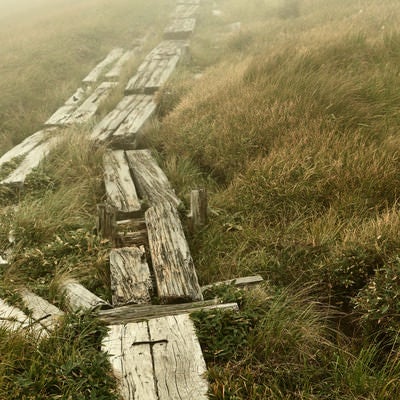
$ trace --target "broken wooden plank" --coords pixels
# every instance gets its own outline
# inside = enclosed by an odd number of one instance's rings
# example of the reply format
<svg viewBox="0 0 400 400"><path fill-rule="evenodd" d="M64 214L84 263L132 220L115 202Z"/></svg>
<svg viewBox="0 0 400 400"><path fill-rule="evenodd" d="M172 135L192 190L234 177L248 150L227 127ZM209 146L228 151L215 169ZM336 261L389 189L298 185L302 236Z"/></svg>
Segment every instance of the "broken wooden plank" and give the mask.
<svg viewBox="0 0 400 400"><path fill-rule="evenodd" d="M46 138L43 136L42 138L43 140L26 154L23 160L14 171L13 171L4 179L0 183L0 184L5 185L11 185L22 186L24 183L27 176L31 173L34 168L38 167L40 163L49 153L53 149L61 142L62 136L61 134L54 134Z"/></svg>
<svg viewBox="0 0 400 400"><path fill-rule="evenodd" d="M180 206L181 202L175 194L165 174L157 164L150 151L148 150L133 150L131 151L126 151L126 155L134 180L139 196L147 202L150 206L162 203L169 203L176 207Z"/></svg>
<svg viewBox="0 0 400 400"><path fill-rule="evenodd" d="M79 106L65 122L65 124L69 124L82 123L86 122L95 115L98 109L102 102L106 99L109 94L116 86L118 82L104 82L99 85L89 97Z"/></svg>
<svg viewBox="0 0 400 400"><path fill-rule="evenodd" d="M10 161L16 157L23 156L31 151L37 146L48 138L49 134L54 133L55 129L53 128L49 128L47 129L41 130L33 134L25 139L20 143L11 149L0 157L0 168L4 164Z"/></svg>
<svg viewBox="0 0 400 400"><path fill-rule="evenodd" d="M153 360L152 357L152 347L149 334L148 326L146 322L124 325L117 325L109 326L109 331L107 336L103 339L102 346L103 352L108 353L113 372L118 382L118 388L121 398L125 400L159 400L155 384Z"/></svg>
<svg viewBox="0 0 400 400"><path fill-rule="evenodd" d="M124 49L120 48L116 48L111 50L104 60L103 60L98 64L95 67L82 81L84 84L89 85L97 82L102 74L103 74L105 69L111 64L112 64L121 57L124 53Z"/></svg>
<svg viewBox="0 0 400 400"><path fill-rule="evenodd" d="M192 18L182 18L178 19L174 19L171 23L164 31L163 37L166 39L177 40L188 39L194 31L196 23L196 19Z"/></svg>
<svg viewBox="0 0 400 400"><path fill-rule="evenodd" d="M198 339L196 335L194 325L187 313L182 315L171 316L154 319L148 322L150 335L150 339L153 344L153 354L155 378L159 400L207 400L208 384L206 376L207 368Z"/></svg>
<svg viewBox="0 0 400 400"><path fill-rule="evenodd" d="M189 303L166 305L129 305L107 310L100 310L98 313L98 318L109 325L148 320L165 316L184 314L188 314L201 311L226 310L232 310L237 311L238 307L237 303L233 303L221 304L217 298L212 300Z"/></svg>
<svg viewBox="0 0 400 400"><path fill-rule="evenodd" d="M156 108L156 104L152 96L144 95L132 95L125 96L115 109L110 112L94 129L91 135L91 139L98 142L111 142L113 147L120 147L131 148L135 147L137 136L148 120L153 114Z"/></svg>
<svg viewBox="0 0 400 400"><path fill-rule="evenodd" d="M11 331L16 331L25 328L29 326L29 319L26 314L16 307L7 304L4 300L0 299L0 328L5 329Z"/></svg>
<svg viewBox="0 0 400 400"><path fill-rule="evenodd" d="M152 207L146 211L145 216L148 233L149 246L150 250L157 289L157 293L161 302L168 303L187 300L194 301L204 300L202 295L194 265L177 210L169 204L161 205Z"/></svg>
<svg viewBox="0 0 400 400"><path fill-rule="evenodd" d="M136 247L113 249L110 254L110 267L111 281L112 301L114 306L119 306L132 303L139 304L151 303L152 282L149 267L146 260L146 256L144 246L140 248Z"/></svg>
<svg viewBox="0 0 400 400"><path fill-rule="evenodd" d="M82 285L76 281L72 280L68 280L61 283L60 286L61 293L69 310L73 312L88 311L94 311L94 310L111 308L111 305L94 294L87 289Z"/></svg>
<svg viewBox="0 0 400 400"><path fill-rule="evenodd" d="M124 151L120 150L116 151L107 151L104 156L103 160L104 172L104 180L108 203L115 207L120 215L132 216L141 210L141 205L136 190L125 155Z"/></svg>
<svg viewBox="0 0 400 400"><path fill-rule="evenodd" d="M179 4L176 8L174 14L173 13L173 18L177 19L182 18L190 18L196 15L199 9L199 6L195 4Z"/></svg>
<svg viewBox="0 0 400 400"><path fill-rule="evenodd" d="M137 51L133 50L127 50L118 60L114 66L112 68L104 77L108 80L117 80L120 78L122 71L124 67L129 61L133 59Z"/></svg>
<svg viewBox="0 0 400 400"><path fill-rule="evenodd" d="M184 54L187 49L187 42L183 40L165 40L152 50L146 57L144 61L139 67L136 75L131 78L125 89L126 94L137 93L135 94L144 93L151 94L158 90L167 81L174 71L180 59Z"/></svg>
<svg viewBox="0 0 400 400"><path fill-rule="evenodd" d="M59 108L45 123L46 126L63 126L67 125L69 120L74 112L83 101L89 94L90 90L86 89L78 88L76 92L66 101L64 105Z"/></svg>
<svg viewBox="0 0 400 400"><path fill-rule="evenodd" d="M49 303L49 302L26 289L21 289L19 293L26 308L30 310L32 318L43 326L49 331L54 330L59 323L60 319L65 313L59 309L55 306Z"/></svg>
<svg viewBox="0 0 400 400"><path fill-rule="evenodd" d="M256 285L261 283L265 281L264 280L260 275L256 275L254 276L242 277L240 278L232 279L207 285L201 287L201 289L203 293L206 291L215 287L229 285L233 285L237 287L244 287Z"/></svg>

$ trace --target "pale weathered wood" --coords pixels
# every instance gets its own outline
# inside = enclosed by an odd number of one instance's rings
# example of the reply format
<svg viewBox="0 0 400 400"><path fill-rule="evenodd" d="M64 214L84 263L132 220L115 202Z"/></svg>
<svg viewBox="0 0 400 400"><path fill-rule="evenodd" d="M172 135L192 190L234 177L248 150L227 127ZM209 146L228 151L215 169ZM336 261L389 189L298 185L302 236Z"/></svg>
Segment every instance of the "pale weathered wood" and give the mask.
<svg viewBox="0 0 400 400"><path fill-rule="evenodd" d="M21 289L19 293L26 308L31 311L31 316L34 320L39 321L41 325L45 327L48 331L54 330L59 323L60 319L65 313L59 309L55 306L49 303L49 302L26 289Z"/></svg>
<svg viewBox="0 0 400 400"><path fill-rule="evenodd" d="M201 311L226 310L232 310L237 311L238 307L237 303L233 303L221 304L218 299L205 301L188 303L167 305L129 305L107 310L100 310L98 313L98 318L102 321L108 324L118 324L148 320L165 316L184 314L188 314Z"/></svg>
<svg viewBox="0 0 400 400"><path fill-rule="evenodd" d="M12 331L20 330L29 326L29 320L28 316L16 307L8 305L4 300L0 299L0 328Z"/></svg>
<svg viewBox="0 0 400 400"><path fill-rule="evenodd" d="M47 139L43 137L43 141L37 145L26 154L23 160L14 171L13 171L4 179L0 183L6 185L13 185L22 186L24 183L27 176L31 173L34 168L38 167L40 163L49 153L53 149L61 142L62 136L61 134L54 134L47 137Z"/></svg>
<svg viewBox="0 0 400 400"><path fill-rule="evenodd" d="M148 244L148 240L147 231L146 229L144 230L130 232L118 231L116 237L116 243L118 247L124 247L143 246L147 246Z"/></svg>
<svg viewBox="0 0 400 400"><path fill-rule="evenodd" d="M179 300L186 300L197 301L203 299L194 265L179 217L178 213L174 207L169 204L161 205L152 207L146 211L145 216L148 233L149 246L156 283L158 296L161 302L167 303Z"/></svg>
<svg viewBox="0 0 400 400"><path fill-rule="evenodd" d="M64 105L59 108L45 123L45 125L50 126L65 126L70 122L68 122L72 115L78 107L89 94L90 90L88 89L78 88L76 92L66 101Z"/></svg>
<svg viewBox="0 0 400 400"><path fill-rule="evenodd" d="M98 218L97 219L97 232L100 237L107 239L114 240L117 232L116 223L117 215L117 211L115 207L106 203L98 204L97 207Z"/></svg>
<svg viewBox="0 0 400 400"><path fill-rule="evenodd" d="M158 396L159 400L207 400L208 385L206 375L207 370L199 342L195 333L195 329L193 323L187 314L182 315L170 316L151 320L148 322L150 334L150 338L153 343L153 353L154 367Z"/></svg>
<svg viewBox="0 0 400 400"><path fill-rule="evenodd" d="M149 119L154 113L156 106L152 96L146 95L132 95L124 97L118 105L95 127L91 135L91 139L98 142L108 141L115 147L120 147L133 148L138 134Z"/></svg>
<svg viewBox="0 0 400 400"><path fill-rule="evenodd" d="M100 77L104 72L106 68L112 64L117 60L124 54L124 50L121 48L117 48L112 50L111 50L104 60L103 60L98 64L96 66L83 80L82 82L87 85L92 84L98 81Z"/></svg>
<svg viewBox="0 0 400 400"><path fill-rule="evenodd" d="M153 360L152 357L152 345L150 341L148 326L149 325L145 322L130 324L109 326L109 334L103 339L102 346L102 351L108 353L113 372L118 381L118 387L121 398L125 400L159 400L155 384Z"/></svg>
<svg viewBox="0 0 400 400"><path fill-rule="evenodd" d="M206 225L208 221L208 206L207 191L204 189L200 189L198 190L193 190L191 193L191 211L190 215L191 223L191 227L194 231Z"/></svg>
<svg viewBox="0 0 400 400"><path fill-rule="evenodd" d="M115 207L119 214L124 214L133 215L141 210L141 204L138 197L134 183L132 179L131 175L124 151L120 150L116 151L107 151L104 156L103 160L104 172L104 180L108 203Z"/></svg>
<svg viewBox="0 0 400 400"><path fill-rule="evenodd" d="M133 175L136 186L139 196L147 202L150 206L162 203L169 203L177 207L181 206L181 202L176 196L165 174L156 162L154 158L149 150L134 150L130 151L126 151L129 166Z"/></svg>
<svg viewBox="0 0 400 400"><path fill-rule="evenodd" d="M7 259L6 259L1 256L0 257L0 266L4 266L3 267L8 265L8 263Z"/></svg>
<svg viewBox="0 0 400 400"><path fill-rule="evenodd" d="M119 59L113 67L105 76L106 79L111 80L117 80L120 78L122 71L124 67L129 61L133 59L137 51L133 50L127 50Z"/></svg>
<svg viewBox="0 0 400 400"><path fill-rule="evenodd" d="M150 94L156 91L167 81L174 71L180 59L184 54L187 49L187 42L183 40L165 40L152 50L146 57L144 61L139 67L136 75L130 79L125 89L126 94L139 93L146 93Z"/></svg>
<svg viewBox="0 0 400 400"><path fill-rule="evenodd" d="M86 122L95 115L99 107L103 101L107 98L110 93L116 86L118 82L104 82L99 85L89 97L79 106L65 122L65 124L71 124L82 123Z"/></svg>
<svg viewBox="0 0 400 400"><path fill-rule="evenodd" d="M146 256L144 247L131 247L125 248L113 249L110 254L110 267L111 281L112 301L114 306L119 306L131 303L140 304L151 303L152 282L149 267L146 260Z"/></svg>
<svg viewBox="0 0 400 400"><path fill-rule="evenodd" d="M190 18L196 15L199 9L199 6L195 4L179 4L176 8L173 17L177 19L180 18Z"/></svg>
<svg viewBox="0 0 400 400"><path fill-rule="evenodd" d="M178 19L174 19L167 27L164 31L163 35L165 39L177 40L189 38L194 31L196 23L196 19L192 18L182 18Z"/></svg>
<svg viewBox="0 0 400 400"><path fill-rule="evenodd" d="M25 139L20 143L11 149L0 157L0 168L4 164L10 161L16 157L23 156L33 150L37 146L48 138L51 133L54 133L55 129L53 128L47 128L49 129L42 130L35 133Z"/></svg>
<svg viewBox="0 0 400 400"><path fill-rule="evenodd" d="M246 287L256 285L261 283L265 281L264 280L260 275L254 275L256 276L251 276L238 278L214 283L212 284L206 285L201 287L201 289L203 293L208 290L219 286L233 285L237 287Z"/></svg>
<svg viewBox="0 0 400 400"><path fill-rule="evenodd" d="M94 294L87 289L82 285L76 281L72 280L67 280L60 284L60 289L63 296L68 309L74 312L87 311L93 311L99 309L104 309L111 308L111 305Z"/></svg>

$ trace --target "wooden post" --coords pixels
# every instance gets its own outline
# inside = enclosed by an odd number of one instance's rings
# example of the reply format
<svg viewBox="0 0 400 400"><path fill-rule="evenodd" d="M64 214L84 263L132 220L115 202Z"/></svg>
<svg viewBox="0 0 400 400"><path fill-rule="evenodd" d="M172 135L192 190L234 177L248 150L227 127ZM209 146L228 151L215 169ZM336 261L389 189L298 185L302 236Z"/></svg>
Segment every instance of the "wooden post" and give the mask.
<svg viewBox="0 0 400 400"><path fill-rule="evenodd" d="M98 214L97 229L98 235L104 238L114 241L116 236L116 216L117 212L116 208L106 203L97 205Z"/></svg>
<svg viewBox="0 0 400 400"><path fill-rule="evenodd" d="M191 210L190 215L191 223L190 223L192 231L195 231L206 225L208 221L208 206L207 189L200 189L198 190L193 190L191 193Z"/></svg>

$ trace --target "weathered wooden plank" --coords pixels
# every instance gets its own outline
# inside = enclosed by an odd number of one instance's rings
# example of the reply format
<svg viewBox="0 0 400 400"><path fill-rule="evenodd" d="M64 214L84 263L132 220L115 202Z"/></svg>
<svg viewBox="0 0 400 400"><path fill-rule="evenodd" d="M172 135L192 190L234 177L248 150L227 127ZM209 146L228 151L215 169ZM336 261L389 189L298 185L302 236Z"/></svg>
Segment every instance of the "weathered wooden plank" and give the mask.
<svg viewBox="0 0 400 400"><path fill-rule="evenodd" d="M0 184L9 185L16 185L20 186L24 184L26 177L31 173L33 169L37 167L43 159L47 156L50 151L54 148L61 142L62 136L61 134L54 134L45 138L44 134L42 137L43 141L38 144L26 154L23 160L15 170L11 172L8 176L0 182Z"/></svg>
<svg viewBox="0 0 400 400"><path fill-rule="evenodd" d="M68 120L70 119L73 113L88 95L90 90L86 89L78 88L76 92L66 101L64 105L59 108L45 123L45 125L50 126L64 126L68 124Z"/></svg>
<svg viewBox="0 0 400 400"><path fill-rule="evenodd" d="M169 39L176 40L185 39L189 38L194 31L196 23L196 19L192 18L182 18L178 19L174 19L170 24L164 31L163 35L165 39Z"/></svg>
<svg viewBox="0 0 400 400"><path fill-rule="evenodd" d="M113 67L104 77L108 80L117 80L119 79L121 74L124 67L129 61L133 59L137 51L133 50L127 50L119 59Z"/></svg>
<svg viewBox="0 0 400 400"><path fill-rule="evenodd" d="M234 303L221 304L218 299L198 302L167 305L129 305L107 310L100 310L98 313L98 318L109 325L148 320L165 316L184 314L188 314L200 311L225 310L238 310L238 305Z"/></svg>
<svg viewBox="0 0 400 400"><path fill-rule="evenodd" d="M4 300L0 299L0 328L7 329L5 330L15 331L29 326L29 320L28 316L16 307L8 305Z"/></svg>
<svg viewBox="0 0 400 400"><path fill-rule="evenodd" d="M203 299L194 265L179 217L177 210L169 204L164 205L160 205L152 207L146 211L145 216L148 233L149 245L156 282L158 296L162 302L166 303L181 300L185 300L198 301Z"/></svg>
<svg viewBox="0 0 400 400"><path fill-rule="evenodd" d="M146 229L144 230L129 232L125 232L121 231L117 232L116 239L116 243L118 247L127 247L144 246L148 246L148 240L147 231Z"/></svg>
<svg viewBox="0 0 400 400"><path fill-rule="evenodd" d="M146 322L123 325L117 325L109 326L109 331L108 335L103 341L102 346L102 350L109 354L113 372L118 381L118 388L122 399L127 400L158 400L154 377L154 371L148 326Z"/></svg>
<svg viewBox="0 0 400 400"><path fill-rule="evenodd" d="M112 90L117 84L117 82L104 82L99 85L89 97L79 106L65 122L67 124L82 123L86 122L95 115L98 109L101 104L107 97Z"/></svg>
<svg viewBox="0 0 400 400"><path fill-rule="evenodd" d="M222 286L227 285L233 285L239 287L244 287L256 285L261 283L265 281L264 280L260 275L254 275L256 276L251 276L238 278L214 283L212 284L206 285L201 287L201 289L203 293L207 290L211 289L214 287Z"/></svg>
<svg viewBox="0 0 400 400"><path fill-rule="evenodd" d="M116 151L107 151L104 156L103 160L104 172L104 178L105 186L108 202L121 214L135 214L141 210L141 204L137 195L136 188L131 175L124 151L120 150Z"/></svg>
<svg viewBox="0 0 400 400"><path fill-rule="evenodd" d="M151 303L152 282L150 270L146 260L146 256L144 246L140 248L136 247L113 249L110 254L110 269L111 279L112 301L114 306L119 306L131 303L140 304Z"/></svg>
<svg viewBox="0 0 400 400"><path fill-rule="evenodd" d="M186 50L187 42L183 40L165 40L152 50L146 57L144 61L139 67L136 75L131 78L124 91L128 94L135 93L153 93L161 87L169 78L172 74L179 60Z"/></svg>
<svg viewBox="0 0 400 400"><path fill-rule="evenodd" d="M68 280L60 284L60 289L63 296L68 309L74 312L85 311L93 311L99 309L104 309L111 308L111 305L94 294L87 289L79 283L73 280Z"/></svg>
<svg viewBox="0 0 400 400"><path fill-rule="evenodd" d="M42 130L35 133L25 139L20 143L11 149L0 157L0 167L7 162L11 161L13 158L25 155L31 151L42 142L48 138L49 134L54 133L55 129L49 128L48 129Z"/></svg>
<svg viewBox="0 0 400 400"><path fill-rule="evenodd" d="M110 112L94 129L91 135L91 139L95 141L102 142L107 141L111 142L114 147L134 147L137 136L148 120L153 114L156 108L156 104L152 96L144 95L131 95L125 96L115 109Z"/></svg>
<svg viewBox="0 0 400 400"><path fill-rule="evenodd" d="M206 366L198 339L195 333L195 329L193 323L187 314L165 317L148 321L150 334L150 338L153 343L153 348L154 368L159 400L207 400L208 385L206 375Z"/></svg>
<svg viewBox="0 0 400 400"><path fill-rule="evenodd" d="M100 63L96 65L94 69L84 78L82 82L87 85L93 84L94 83L98 81L100 77L104 72L104 71L109 65L114 63L117 60L124 54L124 50L121 48L116 48L112 50L111 50L109 54Z"/></svg>
<svg viewBox="0 0 400 400"><path fill-rule="evenodd" d="M33 319L40 322L40 324L50 331L55 329L64 313L64 312L59 309L55 306L51 304L44 299L40 297L26 289L22 289L19 293L26 308L31 311L31 315Z"/></svg>
<svg viewBox="0 0 400 400"><path fill-rule="evenodd" d="M176 8L174 13L173 16L175 19L184 18L190 18L196 15L199 9L199 6L195 4L179 4Z"/></svg>
<svg viewBox="0 0 400 400"><path fill-rule="evenodd" d="M150 151L148 150L133 150L131 151L126 151L127 160L134 179L139 196L143 199L150 205L155 205L166 202L178 207L180 206L181 202L175 194L165 174L157 164Z"/></svg>

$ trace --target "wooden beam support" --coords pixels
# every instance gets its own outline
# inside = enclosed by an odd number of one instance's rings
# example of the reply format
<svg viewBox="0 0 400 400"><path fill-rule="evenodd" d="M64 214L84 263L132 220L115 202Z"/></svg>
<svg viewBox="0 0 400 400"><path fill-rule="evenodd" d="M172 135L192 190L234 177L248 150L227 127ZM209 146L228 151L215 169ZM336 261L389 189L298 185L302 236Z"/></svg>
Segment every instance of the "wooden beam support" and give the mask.
<svg viewBox="0 0 400 400"><path fill-rule="evenodd" d="M167 203L167 204L152 207L146 211L145 216L148 233L149 245L156 282L158 296L161 302L166 303L181 301L199 301L203 299L193 261L190 252L179 217L178 213L174 207Z"/></svg>

